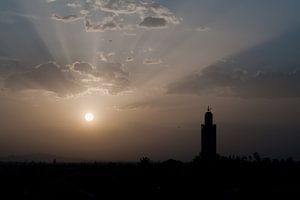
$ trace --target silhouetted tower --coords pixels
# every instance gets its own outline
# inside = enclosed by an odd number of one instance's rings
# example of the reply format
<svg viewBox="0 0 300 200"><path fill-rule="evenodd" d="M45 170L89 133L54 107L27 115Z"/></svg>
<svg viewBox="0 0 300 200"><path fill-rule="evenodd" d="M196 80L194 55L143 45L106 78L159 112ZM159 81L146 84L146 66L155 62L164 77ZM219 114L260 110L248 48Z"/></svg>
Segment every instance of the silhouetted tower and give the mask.
<svg viewBox="0 0 300 200"><path fill-rule="evenodd" d="M208 160L214 160L216 157L216 126L217 125L213 124L213 115L210 107L208 107L208 111L205 114L205 122L201 127L201 155L203 159Z"/></svg>

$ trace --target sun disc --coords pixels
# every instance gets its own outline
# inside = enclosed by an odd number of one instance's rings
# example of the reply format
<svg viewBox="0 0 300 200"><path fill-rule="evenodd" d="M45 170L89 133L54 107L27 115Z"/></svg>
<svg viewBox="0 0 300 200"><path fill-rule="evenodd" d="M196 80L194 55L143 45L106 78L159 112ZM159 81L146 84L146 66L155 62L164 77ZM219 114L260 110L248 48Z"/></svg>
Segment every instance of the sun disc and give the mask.
<svg viewBox="0 0 300 200"><path fill-rule="evenodd" d="M94 120L94 115L93 114L89 112L90 113L86 113L84 117L87 122L90 122Z"/></svg>

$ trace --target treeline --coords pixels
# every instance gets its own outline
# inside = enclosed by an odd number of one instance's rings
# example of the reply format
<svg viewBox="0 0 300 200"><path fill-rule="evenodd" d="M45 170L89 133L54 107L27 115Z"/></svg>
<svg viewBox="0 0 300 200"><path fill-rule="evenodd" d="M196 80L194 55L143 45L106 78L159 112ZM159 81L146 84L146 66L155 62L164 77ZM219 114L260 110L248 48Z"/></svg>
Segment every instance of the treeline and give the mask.
<svg viewBox="0 0 300 200"><path fill-rule="evenodd" d="M0 163L0 193L4 199L102 199L125 198L154 199L162 198L201 199L300 199L300 175L300 163L290 158L281 160L266 158L262 158L257 152L250 156L217 156L215 160L211 161L202 160L201 155L195 157L192 162L183 162L172 159L160 162L151 161L151 159L146 157L141 158L138 162L128 163L108 163L98 162L66 163L56 160L51 163L39 162L18 162Z"/></svg>

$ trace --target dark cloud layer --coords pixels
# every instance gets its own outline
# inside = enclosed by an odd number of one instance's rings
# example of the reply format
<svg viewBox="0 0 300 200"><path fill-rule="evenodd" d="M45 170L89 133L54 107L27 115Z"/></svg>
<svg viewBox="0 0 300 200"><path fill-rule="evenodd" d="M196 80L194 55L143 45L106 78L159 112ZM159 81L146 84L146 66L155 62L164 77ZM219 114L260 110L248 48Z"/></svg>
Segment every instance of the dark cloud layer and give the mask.
<svg viewBox="0 0 300 200"><path fill-rule="evenodd" d="M12 91L35 90L43 90L53 92L62 97L81 94L89 90L98 90L105 91L109 94L117 94L124 91L129 90L130 80L130 74L123 67L121 63L104 62L100 62L95 66L92 65L86 62L76 62L71 65L61 66L52 61L45 64L38 65L37 67L26 69L23 67L19 67L19 62L14 60L0 59L0 78L3 82L3 87Z"/></svg>
<svg viewBox="0 0 300 200"><path fill-rule="evenodd" d="M253 73L254 73L260 70L267 71L283 71L287 72L292 71L300 67L300 57L298 56L300 51L300 26L287 32L280 36L259 44L253 47L237 53L226 58L225 57L225 62L221 62L217 63L218 66L222 66L229 69L241 68Z"/></svg>
<svg viewBox="0 0 300 200"><path fill-rule="evenodd" d="M52 19L59 21L66 22L73 22L78 20L82 18L81 17L76 15L58 16L60 15L54 14L52 15Z"/></svg>
<svg viewBox="0 0 300 200"><path fill-rule="evenodd" d="M60 96L64 96L77 94L83 91L84 87L80 86L76 81L76 80L71 77L67 74L63 72L57 64L50 61L49 63L38 66L26 72L13 74L6 79L4 83L4 87L16 91L34 89L38 89L45 90L57 93Z"/></svg>
<svg viewBox="0 0 300 200"><path fill-rule="evenodd" d="M76 62L73 64L73 68L76 72L77 71L84 73L89 74L93 72L93 68L89 63L83 62Z"/></svg>
<svg viewBox="0 0 300 200"><path fill-rule="evenodd" d="M157 28L166 27L167 23L167 22L164 18L152 17L146 17L139 25L139 26L144 27L153 28Z"/></svg>
<svg viewBox="0 0 300 200"><path fill-rule="evenodd" d="M209 93L217 93L223 95L227 95L248 98L277 98L300 97L300 60L298 55L300 50L300 28L296 28L278 37L232 56L221 62L206 68L200 73L191 75L168 86L168 93L186 93L202 95Z"/></svg>
<svg viewBox="0 0 300 200"><path fill-rule="evenodd" d="M266 72L258 71L253 73L237 68L233 69L216 65L203 69L201 74L197 74L191 75L168 86L168 93L186 93L202 95L209 93L219 92L218 94L236 96L246 98L277 98L300 97L300 71L296 70L288 73L282 72L264 71Z"/></svg>

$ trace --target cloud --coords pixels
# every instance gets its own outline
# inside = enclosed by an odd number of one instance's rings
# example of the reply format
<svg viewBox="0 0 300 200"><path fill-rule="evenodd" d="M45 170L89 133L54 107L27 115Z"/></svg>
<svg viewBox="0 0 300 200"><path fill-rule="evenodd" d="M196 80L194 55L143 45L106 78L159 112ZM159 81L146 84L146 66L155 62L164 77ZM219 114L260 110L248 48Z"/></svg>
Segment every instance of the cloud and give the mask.
<svg viewBox="0 0 300 200"><path fill-rule="evenodd" d="M55 2L57 0L46 0L47 3Z"/></svg>
<svg viewBox="0 0 300 200"><path fill-rule="evenodd" d="M125 71L121 63L102 63L102 64L98 64L97 69L95 76L101 78L104 82L106 86L106 90L107 88L110 94L116 94L123 91L128 89L130 84L130 79L129 72Z"/></svg>
<svg viewBox="0 0 300 200"><path fill-rule="evenodd" d="M120 111L128 110L132 110L143 109L155 107L156 104L153 104L153 102L143 101L141 102L137 102L121 106L116 106L116 109Z"/></svg>
<svg viewBox="0 0 300 200"><path fill-rule="evenodd" d="M111 81L111 80L113 81L121 79L127 79L129 75L129 73L124 70L122 64L118 63L104 63L106 64L101 64L97 66L97 70L98 70L97 76L100 77L106 78Z"/></svg>
<svg viewBox="0 0 300 200"><path fill-rule="evenodd" d="M127 57L126 60L126 62L130 62L134 61L134 58L130 57Z"/></svg>
<svg viewBox="0 0 300 200"><path fill-rule="evenodd" d="M141 12L143 12L147 9L141 1L135 1L117 0L99 0L95 2L94 8L105 12L112 13L118 16L120 15L133 14Z"/></svg>
<svg viewBox="0 0 300 200"><path fill-rule="evenodd" d="M78 15L85 15L84 22L85 20L85 28L87 32L99 32L112 31L129 30L133 30L137 28L165 28L169 24L175 25L180 24L180 20L167 8L157 3L150 2L146 2L138 0L133 1L129 0L80 0L75 3L68 3L67 6L72 7L84 7L85 9L80 11L77 15L72 15L64 17L54 15L51 19L67 22L75 21L80 19Z"/></svg>
<svg viewBox="0 0 300 200"><path fill-rule="evenodd" d="M202 32L208 31L212 29L210 27L206 27L200 26L202 27L197 27L195 30L195 31Z"/></svg>
<svg viewBox="0 0 300 200"><path fill-rule="evenodd" d="M173 24L180 24L180 20L167 8L157 3L151 3L147 6L151 10L150 14L148 16L156 17L160 18L164 18L168 23Z"/></svg>
<svg viewBox="0 0 300 200"><path fill-rule="evenodd" d="M155 108L162 109L168 109L174 107L174 106L178 108L178 105L182 105L183 101L182 103L180 99L177 99L178 102L174 102L174 101L173 97L169 97L169 98L165 96L159 97L156 96L155 98L151 97L153 98L150 97L146 99L138 100L136 100L130 103L118 106L115 106L115 109L119 111L131 110L150 109L157 109Z"/></svg>
<svg viewBox="0 0 300 200"><path fill-rule="evenodd" d="M137 36L137 34L136 33L132 33L124 32L123 35L126 36Z"/></svg>
<svg viewBox="0 0 300 200"><path fill-rule="evenodd" d="M235 96L245 98L287 98L300 97L300 70L295 70L290 72L274 71L257 71L256 73L252 73L249 71L238 68L227 68L223 66L216 65L205 68L200 74L191 75L168 86L168 93L171 94L177 93L178 94L191 94L204 95L210 93L215 93L227 96Z"/></svg>
<svg viewBox="0 0 300 200"><path fill-rule="evenodd" d="M110 62L104 62L102 61L95 66L94 66L86 62L76 62L69 67L74 78L75 76L86 87L93 90L105 90L109 94L117 94L129 90L130 80L130 74L124 69L122 64L118 63Z"/></svg>
<svg viewBox="0 0 300 200"><path fill-rule="evenodd" d="M108 60L103 52L99 52L98 54L98 58L102 61L105 62L109 61Z"/></svg>
<svg viewBox="0 0 300 200"><path fill-rule="evenodd" d="M167 22L164 18L150 17L146 17L139 25L139 26L147 28L161 28L166 27L167 23Z"/></svg>
<svg viewBox="0 0 300 200"><path fill-rule="evenodd" d="M71 22L77 21L81 19L82 17L75 15L60 16L56 14L53 14L51 18L57 21L61 21L66 23Z"/></svg>
<svg viewBox="0 0 300 200"><path fill-rule="evenodd" d="M74 95L84 91L86 89L77 83L75 79L68 74L62 71L60 66L53 62L51 62L44 64L40 65L28 71L14 74L8 77L4 82L4 86L6 89L10 89L14 91L30 90L34 89L39 90L45 90L50 91L56 93L60 96Z"/></svg>
<svg viewBox="0 0 300 200"><path fill-rule="evenodd" d="M111 61L111 57L115 56L116 55L115 52L106 53L104 52L99 52L98 51L97 56L100 60L100 61L107 62Z"/></svg>
<svg viewBox="0 0 300 200"><path fill-rule="evenodd" d="M130 74L124 68L122 64L109 61L105 62L101 61L95 65L95 66L87 62L81 61L74 62L73 64L62 66L52 62L45 63L32 68L25 67L18 60L5 58L0 58L0 81L2 89L10 90L16 92L34 90L42 90L55 93L60 97L64 97L84 94L89 91L100 91L106 94L113 95L130 90ZM113 56L114 52L105 54L108 56Z"/></svg>
<svg viewBox="0 0 300 200"><path fill-rule="evenodd" d="M111 53L107 53L107 57L111 57L116 55L116 53L114 52L109 52Z"/></svg>
<svg viewBox="0 0 300 200"><path fill-rule="evenodd" d="M255 76L250 77L240 85L234 86L233 91L239 96L243 97L274 98L280 98L287 97L291 98L296 97L300 97L300 71L296 71L287 73L283 72L258 72Z"/></svg>
<svg viewBox="0 0 300 200"><path fill-rule="evenodd" d="M67 6L70 7L74 8L78 8L82 7L81 4L73 3L67 3Z"/></svg>
<svg viewBox="0 0 300 200"><path fill-rule="evenodd" d="M76 71L83 73L90 74L93 72L93 66L90 64L86 62L75 62L73 65L73 69Z"/></svg>
<svg viewBox="0 0 300 200"><path fill-rule="evenodd" d="M143 64L148 65L155 65L162 64L163 63L161 59L155 58L146 58L145 60L144 58Z"/></svg>
<svg viewBox="0 0 300 200"><path fill-rule="evenodd" d="M123 27L116 23L112 17L107 17L103 19L103 21L97 23L93 23L89 18L85 18L85 24L86 32L104 32L110 30L108 31L121 30L122 28Z"/></svg>
<svg viewBox="0 0 300 200"><path fill-rule="evenodd" d="M88 15L90 12L87 10L82 10L81 9L80 14L84 15Z"/></svg>
<svg viewBox="0 0 300 200"><path fill-rule="evenodd" d="M300 51L300 28L298 27L274 39L237 53L228 57L224 60L206 68L199 73L192 74L167 86L168 92L171 93L204 95L210 93L229 96L234 96L246 98L285 98L300 97L300 59L298 55Z"/></svg>

